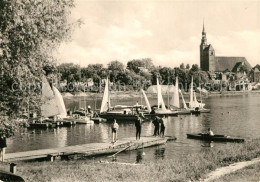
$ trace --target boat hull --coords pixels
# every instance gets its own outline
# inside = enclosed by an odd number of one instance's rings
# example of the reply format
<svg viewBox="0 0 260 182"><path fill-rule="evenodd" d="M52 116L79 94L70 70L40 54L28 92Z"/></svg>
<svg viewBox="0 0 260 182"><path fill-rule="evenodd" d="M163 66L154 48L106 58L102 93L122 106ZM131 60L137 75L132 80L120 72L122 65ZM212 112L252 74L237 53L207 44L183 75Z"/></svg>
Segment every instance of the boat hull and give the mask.
<svg viewBox="0 0 260 182"><path fill-rule="evenodd" d="M128 114L114 113L102 113L98 116L101 118L103 118L107 120L108 121L113 121L115 119L118 121L135 121L137 120L137 116L135 115Z"/></svg>
<svg viewBox="0 0 260 182"><path fill-rule="evenodd" d="M200 113L210 113L210 109L200 109Z"/></svg>
<svg viewBox="0 0 260 182"><path fill-rule="evenodd" d="M207 134L204 134L200 133L198 134L187 134L187 138L194 139L204 140L209 141L227 142L243 142L246 141L242 138L230 137L231 136L221 135L217 135L211 136Z"/></svg>
<svg viewBox="0 0 260 182"><path fill-rule="evenodd" d="M176 112L178 112L178 115L190 115L191 113L191 111L189 110L181 110Z"/></svg>

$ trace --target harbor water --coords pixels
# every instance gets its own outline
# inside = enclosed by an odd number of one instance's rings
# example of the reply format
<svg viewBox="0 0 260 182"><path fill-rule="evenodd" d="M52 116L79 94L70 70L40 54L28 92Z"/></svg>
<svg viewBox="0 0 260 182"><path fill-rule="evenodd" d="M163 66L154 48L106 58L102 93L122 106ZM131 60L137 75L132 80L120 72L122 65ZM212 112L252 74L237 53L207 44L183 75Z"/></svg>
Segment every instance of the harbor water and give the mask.
<svg viewBox="0 0 260 182"><path fill-rule="evenodd" d="M215 97L210 97L204 100L206 107L211 109L210 113L201 114L197 116L193 115L181 115L177 117L173 117L163 118L166 122L166 136L173 136L178 137L176 141L169 142L165 145L133 151L123 152L117 155L117 160L121 162L141 162L152 161L160 159L170 159L193 153L199 152L210 145L213 149L222 145L226 145L226 143L206 143L199 140L187 139L186 133L195 133L206 132L209 127L217 134L223 134L232 136L236 136L248 139L260 138L260 95L249 94L247 95ZM28 129L24 128L19 130L15 135L7 140L7 147L6 152L9 153L33 150L59 147L90 143L107 142L111 142L112 134L109 122L90 125L78 125L71 127L64 127L44 130L38 129ZM90 105L99 108L101 100L74 99L70 98L65 100L66 107L71 109L80 105ZM119 122L118 139L122 138L135 136L135 127L133 122ZM153 126L151 122L145 122L142 127L142 131L141 135L148 136L153 134ZM137 100L129 99L119 100L113 99L112 104L117 104L134 105ZM102 157L95 157L96 160L112 160L104 156ZM156 99L151 99L152 104L156 104ZM145 155L142 155L144 151Z"/></svg>

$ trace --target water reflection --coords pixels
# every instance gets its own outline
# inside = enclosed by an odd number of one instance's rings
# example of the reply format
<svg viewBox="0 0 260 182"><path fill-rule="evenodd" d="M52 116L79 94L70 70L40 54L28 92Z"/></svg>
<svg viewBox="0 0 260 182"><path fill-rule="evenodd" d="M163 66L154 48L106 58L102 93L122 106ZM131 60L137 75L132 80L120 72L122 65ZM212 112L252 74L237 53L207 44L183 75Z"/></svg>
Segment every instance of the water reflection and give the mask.
<svg viewBox="0 0 260 182"><path fill-rule="evenodd" d="M141 163L143 159L143 150L138 150L136 156L136 163Z"/></svg>
<svg viewBox="0 0 260 182"><path fill-rule="evenodd" d="M202 114L198 116L190 115L181 115L177 117L172 117L164 118L166 126L165 135L177 137L177 141L168 143L164 146L159 148L153 147L144 149L146 155L141 157L137 151L122 153L117 157L126 162L130 161L134 162L141 161L153 159L156 160L159 158L169 159L175 156L179 156L201 151L202 145L210 147L217 147L224 144L214 143L205 144L207 143L197 140L187 139L186 134L189 133L195 133L206 132L210 126L215 134L223 134L227 135L254 138L260 137L260 111L259 113L260 103L259 104L260 95L249 95L245 97L238 96L230 97L213 97L206 100L207 106L211 107L211 113L206 114ZM73 127L63 127L55 129L50 129L42 130L36 129L32 130L26 129L22 129L14 136L7 140L7 153L41 149L61 147L81 144L103 142L110 142L112 133L111 132L110 123L100 123L102 124L88 125L77 125ZM134 123L121 123L119 125L118 138L135 137L135 128ZM143 123L142 128L142 136L151 136L153 133L154 127L151 121ZM78 102L71 100L69 102L65 101L66 106L74 107L74 105L78 105ZM129 99L120 102L131 105L135 104L136 101ZM90 100L86 102L89 104ZM97 107L99 104L97 101Z"/></svg>
<svg viewBox="0 0 260 182"><path fill-rule="evenodd" d="M212 141L206 141L200 146L205 147L211 148L214 147L214 142Z"/></svg>
<svg viewBox="0 0 260 182"><path fill-rule="evenodd" d="M165 157L165 148L160 148L159 146L155 149L154 154L155 159L164 159Z"/></svg>

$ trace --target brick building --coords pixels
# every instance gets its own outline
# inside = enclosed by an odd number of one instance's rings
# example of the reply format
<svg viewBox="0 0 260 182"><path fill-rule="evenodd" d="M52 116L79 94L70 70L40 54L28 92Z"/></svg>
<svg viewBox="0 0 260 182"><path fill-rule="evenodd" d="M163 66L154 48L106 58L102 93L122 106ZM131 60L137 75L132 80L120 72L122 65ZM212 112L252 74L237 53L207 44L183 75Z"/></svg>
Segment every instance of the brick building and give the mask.
<svg viewBox="0 0 260 182"><path fill-rule="evenodd" d="M253 70L253 82L260 83L260 72L258 68L256 66Z"/></svg>
<svg viewBox="0 0 260 182"><path fill-rule="evenodd" d="M215 51L212 45L210 43L208 46L207 41L206 34L204 26L204 24L203 23L202 40L201 38L200 51L200 67L202 71L219 72L229 71L230 72L239 72L241 67L245 66L249 71L252 68L250 64L248 62L245 57L219 57L215 56Z"/></svg>

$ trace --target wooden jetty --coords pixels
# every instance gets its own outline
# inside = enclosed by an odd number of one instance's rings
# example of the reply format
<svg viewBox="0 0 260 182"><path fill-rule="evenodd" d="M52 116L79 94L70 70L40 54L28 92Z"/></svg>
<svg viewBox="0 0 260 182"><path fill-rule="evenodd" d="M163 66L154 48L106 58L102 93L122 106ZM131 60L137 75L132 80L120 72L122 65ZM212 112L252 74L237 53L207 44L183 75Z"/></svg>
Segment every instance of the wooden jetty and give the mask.
<svg viewBox="0 0 260 182"><path fill-rule="evenodd" d="M125 148L128 148L125 150L133 150L144 147L148 147L160 145L165 144L169 138L170 139L174 138L176 137L163 137L165 138L158 137L154 137L150 136L152 137L141 137L141 140L136 140L134 137L121 139L119 140L114 144L110 143L92 143L80 145L69 146L57 148L49 149L45 149L29 151L13 153L6 153L5 156L5 161L11 162L9 161L30 160L44 158L49 158L49 160L53 161L56 156L64 157L72 155L81 155L86 156L103 155L108 154L115 153Z"/></svg>

